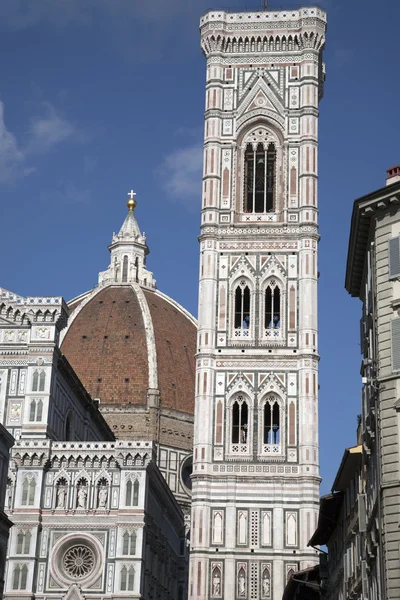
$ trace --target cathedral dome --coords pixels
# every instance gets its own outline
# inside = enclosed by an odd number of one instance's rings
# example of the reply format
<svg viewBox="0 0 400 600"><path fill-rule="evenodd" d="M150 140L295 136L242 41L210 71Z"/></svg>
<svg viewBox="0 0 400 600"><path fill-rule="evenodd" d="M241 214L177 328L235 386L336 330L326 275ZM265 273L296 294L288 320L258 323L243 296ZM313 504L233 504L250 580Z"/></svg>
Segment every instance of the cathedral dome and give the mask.
<svg viewBox="0 0 400 600"><path fill-rule="evenodd" d="M68 327L62 332L61 349L91 396L100 400L100 408L117 436L126 436L128 428L133 437L156 439L174 436L184 445L191 445L194 403L195 361L197 328L195 319L179 304L156 289L153 273L147 270L146 257L149 252L145 235L139 229L134 212L136 202L132 191L128 203L128 213L118 234L113 234L110 250L111 260L107 270L100 273L98 287L68 302L69 314ZM186 422L188 427L177 425L176 420Z"/></svg>
<svg viewBox="0 0 400 600"><path fill-rule="evenodd" d="M100 399L101 405L148 405L150 395L159 396L160 407L194 414L194 394L196 335L196 323L193 317L177 303L167 296L154 289L147 289L136 283L128 283L124 285L108 285L97 289L69 303L70 312L70 322L62 343L61 349L91 396Z"/></svg>

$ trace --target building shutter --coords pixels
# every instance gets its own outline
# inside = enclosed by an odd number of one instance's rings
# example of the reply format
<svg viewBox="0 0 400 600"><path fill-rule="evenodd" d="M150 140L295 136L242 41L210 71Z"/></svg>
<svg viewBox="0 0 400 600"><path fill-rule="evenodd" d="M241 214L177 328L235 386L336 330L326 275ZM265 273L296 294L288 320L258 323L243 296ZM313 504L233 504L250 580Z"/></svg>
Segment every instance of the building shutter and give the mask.
<svg viewBox="0 0 400 600"><path fill-rule="evenodd" d="M400 277L400 237L396 237L389 240L389 279L392 279Z"/></svg>
<svg viewBox="0 0 400 600"><path fill-rule="evenodd" d="M368 581L367 564L365 560L362 560L361 563L362 586L362 590L363 600L368 600L368 591L369 593L368 585Z"/></svg>
<svg viewBox="0 0 400 600"><path fill-rule="evenodd" d="M361 533L366 532L366 498L365 494L359 494L358 497L358 502L359 524L359 530Z"/></svg>
<svg viewBox="0 0 400 600"><path fill-rule="evenodd" d="M391 321L392 341L392 371L400 371L400 318L396 318Z"/></svg>

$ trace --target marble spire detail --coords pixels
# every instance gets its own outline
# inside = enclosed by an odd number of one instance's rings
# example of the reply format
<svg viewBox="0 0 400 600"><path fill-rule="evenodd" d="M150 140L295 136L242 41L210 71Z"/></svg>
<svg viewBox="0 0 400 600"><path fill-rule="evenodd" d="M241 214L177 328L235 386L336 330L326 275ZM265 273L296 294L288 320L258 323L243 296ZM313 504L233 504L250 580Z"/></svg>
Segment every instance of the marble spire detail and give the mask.
<svg viewBox="0 0 400 600"><path fill-rule="evenodd" d="M137 203L135 199L136 193L131 190L127 204L128 212L118 234L113 233L111 245L108 247L111 254L111 262L109 267L106 271L99 273L99 284L106 285L137 283L145 287L155 288L155 281L152 273L146 269L146 257L149 252L145 235L140 230L134 213Z"/></svg>

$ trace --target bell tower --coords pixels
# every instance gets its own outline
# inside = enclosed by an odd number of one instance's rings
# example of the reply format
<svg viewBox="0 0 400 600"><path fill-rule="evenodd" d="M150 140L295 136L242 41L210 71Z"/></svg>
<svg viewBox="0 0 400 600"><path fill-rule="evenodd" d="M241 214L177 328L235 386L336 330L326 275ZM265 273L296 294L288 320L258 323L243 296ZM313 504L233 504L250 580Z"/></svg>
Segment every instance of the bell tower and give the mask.
<svg viewBox="0 0 400 600"><path fill-rule="evenodd" d="M196 391L189 600L281 599L286 582L296 571L315 565L315 551L306 546L316 525L319 504L318 399L317 247L318 243L318 104L323 92L324 68L322 61L327 15L317 6L294 10L233 13L209 10L200 20L201 46L207 61L204 159L200 246L199 315Z"/></svg>

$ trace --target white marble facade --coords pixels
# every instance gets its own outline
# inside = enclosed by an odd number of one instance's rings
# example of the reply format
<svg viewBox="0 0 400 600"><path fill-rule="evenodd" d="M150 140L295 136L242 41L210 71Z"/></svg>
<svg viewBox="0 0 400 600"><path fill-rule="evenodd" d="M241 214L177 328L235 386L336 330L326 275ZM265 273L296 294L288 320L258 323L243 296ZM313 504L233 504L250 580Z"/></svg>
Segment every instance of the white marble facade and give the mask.
<svg viewBox="0 0 400 600"><path fill-rule="evenodd" d="M67 322L67 310L62 298L24 298L2 288L0 295L0 419L17 440L11 452L9 471L3 473L7 481L1 501L5 507L0 544L5 556L6 532L10 520L14 523L8 544L4 591L4 598L51 598L55 600L67 597L77 600L88 594L93 598L140 598L185 599L187 592L187 556L183 513L156 464L156 449L153 441L116 441L108 425L59 349L60 332ZM1 466L6 465L5 454L0 452Z"/></svg>
<svg viewBox="0 0 400 600"><path fill-rule="evenodd" d="M319 499L318 416L318 357L317 288L318 201L317 197L318 105L323 90L324 70L322 59L327 15L316 6L295 10L233 13L209 10L201 19L201 45L207 61L204 163L200 245L200 271L191 545L189 599L281 599L286 581L295 571L314 565L317 559L314 549L306 547L316 524Z"/></svg>
<svg viewBox="0 0 400 600"><path fill-rule="evenodd" d="M9 544L5 591L5 598L28 596L60 598L66 594L73 584L78 584L82 594L95 598L147 598L151 595L165 599L185 598L186 582L184 531L182 514L165 481L155 465L155 448L152 442L67 442L18 440L12 454L14 485L7 512L14 523Z"/></svg>

